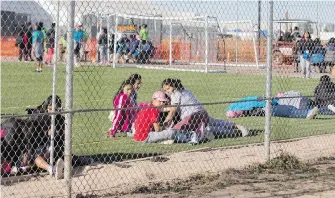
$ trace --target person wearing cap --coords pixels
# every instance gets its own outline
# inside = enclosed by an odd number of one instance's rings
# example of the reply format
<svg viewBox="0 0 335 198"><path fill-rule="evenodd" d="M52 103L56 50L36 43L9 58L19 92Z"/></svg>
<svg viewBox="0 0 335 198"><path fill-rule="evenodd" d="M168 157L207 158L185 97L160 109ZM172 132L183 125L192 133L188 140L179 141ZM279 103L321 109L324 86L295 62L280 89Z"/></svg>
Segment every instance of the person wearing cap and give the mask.
<svg viewBox="0 0 335 198"><path fill-rule="evenodd" d="M159 126L160 118L159 113L160 115L161 108L159 107L163 107L168 100L164 92L160 91L156 91L152 97L152 102L138 112L137 116L134 123L134 140L140 142L152 143L172 139L175 131L169 130L165 130L161 131Z"/></svg>

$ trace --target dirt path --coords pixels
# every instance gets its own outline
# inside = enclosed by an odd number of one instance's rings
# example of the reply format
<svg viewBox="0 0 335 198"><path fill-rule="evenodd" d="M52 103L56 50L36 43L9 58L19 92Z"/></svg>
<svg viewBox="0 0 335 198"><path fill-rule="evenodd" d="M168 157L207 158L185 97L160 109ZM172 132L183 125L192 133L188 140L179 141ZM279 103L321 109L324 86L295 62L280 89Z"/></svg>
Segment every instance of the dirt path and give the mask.
<svg viewBox="0 0 335 198"><path fill-rule="evenodd" d="M149 160L135 161L111 164L98 164L95 166L88 166L84 168L74 170L74 177L72 180L72 188L74 195L82 193L89 192L99 196L109 194L114 195L123 192L128 192L140 185L144 185L153 182L162 182L188 178L195 175L209 173L218 173L232 168L237 169L242 168L253 163L263 163L265 151L263 146L257 145L248 145L250 146L239 147L208 149L176 153L154 160ZM311 137L298 140L292 140L287 142L271 143L271 157L278 156L281 152L286 152L296 156L300 159L305 160L315 159L321 156L331 156L335 154L335 134ZM17 182L13 181L1 188L1 194L5 197L42 197L60 196L64 195L64 180L56 181L48 176L42 177L35 177L27 179L28 181ZM249 195L248 193L254 193L247 190L241 190L240 196ZM215 194L207 196L216 196Z"/></svg>

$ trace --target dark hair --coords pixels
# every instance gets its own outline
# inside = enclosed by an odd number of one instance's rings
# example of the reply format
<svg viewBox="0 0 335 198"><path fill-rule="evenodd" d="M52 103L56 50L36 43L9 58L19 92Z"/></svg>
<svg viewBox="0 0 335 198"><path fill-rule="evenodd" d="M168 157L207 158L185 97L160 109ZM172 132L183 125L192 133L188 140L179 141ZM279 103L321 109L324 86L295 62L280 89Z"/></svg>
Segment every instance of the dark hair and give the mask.
<svg viewBox="0 0 335 198"><path fill-rule="evenodd" d="M321 43L321 40L318 38L317 37L314 41L314 43L319 44Z"/></svg>
<svg viewBox="0 0 335 198"><path fill-rule="evenodd" d="M36 25L36 29L38 30L42 30L43 22L41 26L41 23L37 22Z"/></svg>
<svg viewBox="0 0 335 198"><path fill-rule="evenodd" d="M299 29L296 25L294 28L295 31L298 31Z"/></svg>
<svg viewBox="0 0 335 198"><path fill-rule="evenodd" d="M145 24L143 24L142 27L147 28L147 25Z"/></svg>
<svg viewBox="0 0 335 198"><path fill-rule="evenodd" d="M320 82L322 83L326 83L331 81L331 79L328 75L324 75L320 77Z"/></svg>
<svg viewBox="0 0 335 198"><path fill-rule="evenodd" d="M303 34L308 33L308 39L311 39L311 35L309 31L305 31L307 32L303 32L305 33Z"/></svg>
<svg viewBox="0 0 335 198"><path fill-rule="evenodd" d="M37 108L38 110L47 112L48 108L48 106L52 104L52 95L50 95L41 105L37 106ZM62 104L62 102L59 96L57 94L55 97L55 110L59 110L61 108Z"/></svg>
<svg viewBox="0 0 335 198"><path fill-rule="evenodd" d="M134 85L136 82L136 80L140 80L141 82L142 78L141 75L136 73L132 74L131 74L127 80L129 81L131 85Z"/></svg>
<svg viewBox="0 0 335 198"><path fill-rule="evenodd" d="M107 33L107 28L103 28L103 31L106 35Z"/></svg>
<svg viewBox="0 0 335 198"><path fill-rule="evenodd" d="M127 85L132 85L130 81L131 80L126 80L122 82L118 90L114 96L113 99L114 100L117 96L119 94L123 91L123 88Z"/></svg>
<svg viewBox="0 0 335 198"><path fill-rule="evenodd" d="M51 26L51 28L54 28L56 24L57 23L52 23Z"/></svg>
<svg viewBox="0 0 335 198"><path fill-rule="evenodd" d="M168 85L177 89L177 90L181 91L185 89L181 82L181 80L179 79L168 78L168 79L163 80L162 84L162 88L164 85Z"/></svg>
<svg viewBox="0 0 335 198"><path fill-rule="evenodd" d="M335 43L335 38L333 37L329 39L328 43Z"/></svg>

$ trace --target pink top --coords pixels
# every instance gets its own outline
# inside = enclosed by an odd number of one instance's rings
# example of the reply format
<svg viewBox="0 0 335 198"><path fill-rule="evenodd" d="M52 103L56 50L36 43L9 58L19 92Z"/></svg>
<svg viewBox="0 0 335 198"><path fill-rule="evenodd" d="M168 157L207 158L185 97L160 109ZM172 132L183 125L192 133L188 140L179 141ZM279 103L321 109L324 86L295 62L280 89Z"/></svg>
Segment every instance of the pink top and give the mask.
<svg viewBox="0 0 335 198"><path fill-rule="evenodd" d="M124 132L130 132L131 130L132 116L131 109L127 109L123 110L115 110L114 117L112 120L112 127L110 131L110 135L115 137L115 133L119 130L123 131ZM113 104L114 102L114 108L128 108L132 107L132 105L130 99L131 98L126 95L127 94L121 93L115 97Z"/></svg>

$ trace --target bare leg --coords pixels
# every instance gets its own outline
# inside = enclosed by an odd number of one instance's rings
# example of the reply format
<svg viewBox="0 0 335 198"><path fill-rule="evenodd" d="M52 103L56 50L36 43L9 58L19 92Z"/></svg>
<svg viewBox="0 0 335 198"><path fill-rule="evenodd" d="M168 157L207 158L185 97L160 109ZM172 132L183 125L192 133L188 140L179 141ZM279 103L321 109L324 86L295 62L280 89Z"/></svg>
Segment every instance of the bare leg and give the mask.
<svg viewBox="0 0 335 198"><path fill-rule="evenodd" d="M43 157L39 156L35 159L35 164L40 168L48 171L49 173L52 172L52 166L51 166L47 163Z"/></svg>

